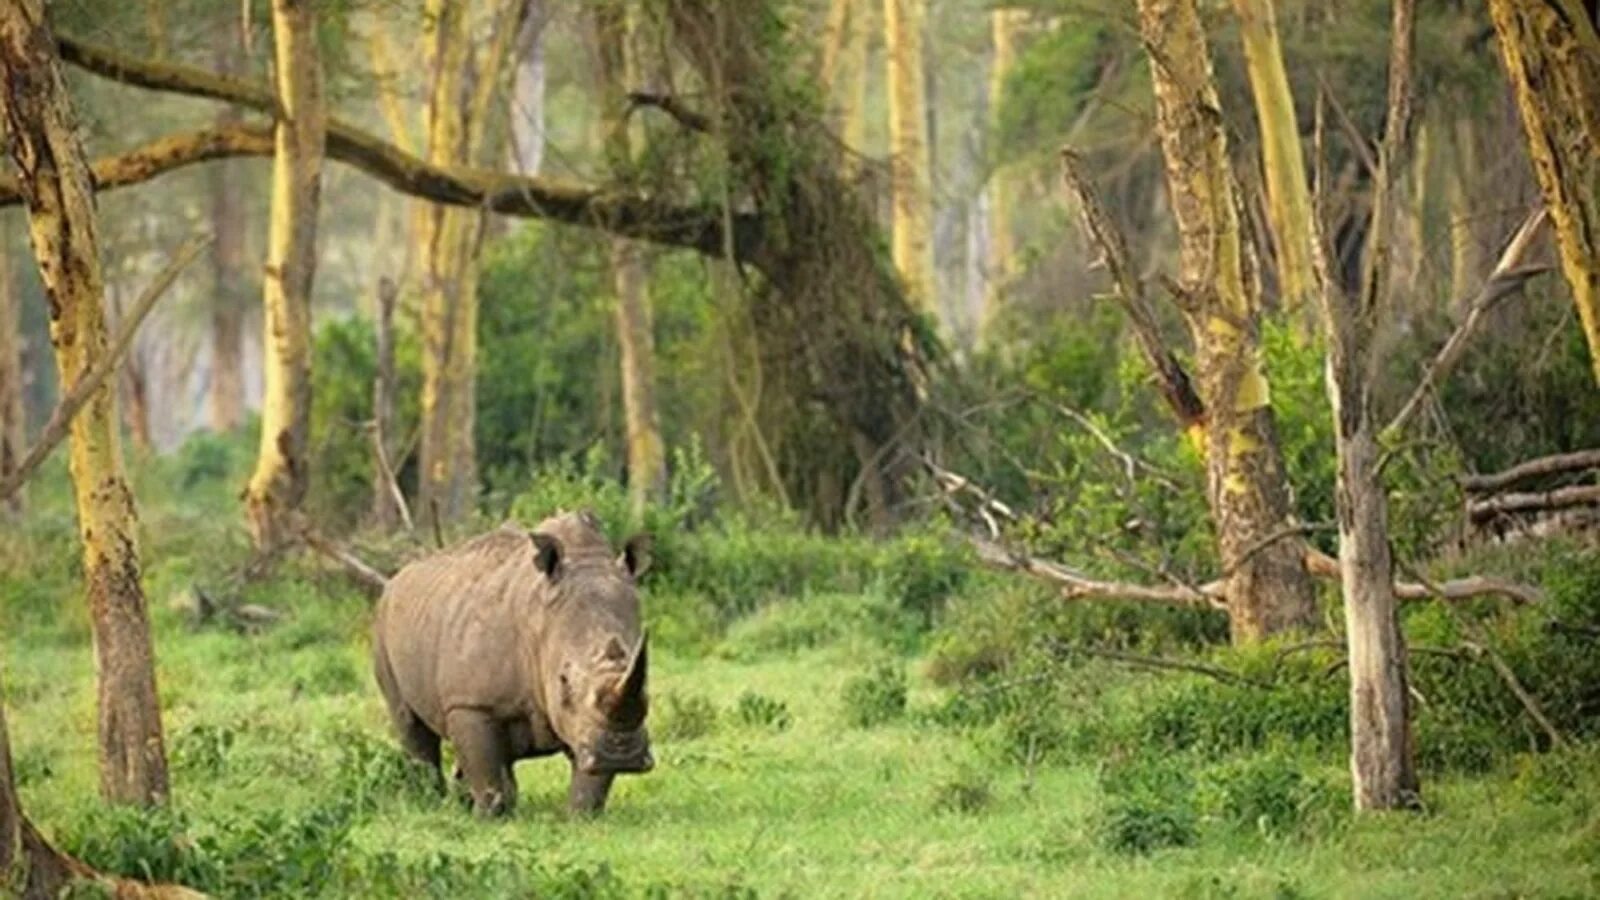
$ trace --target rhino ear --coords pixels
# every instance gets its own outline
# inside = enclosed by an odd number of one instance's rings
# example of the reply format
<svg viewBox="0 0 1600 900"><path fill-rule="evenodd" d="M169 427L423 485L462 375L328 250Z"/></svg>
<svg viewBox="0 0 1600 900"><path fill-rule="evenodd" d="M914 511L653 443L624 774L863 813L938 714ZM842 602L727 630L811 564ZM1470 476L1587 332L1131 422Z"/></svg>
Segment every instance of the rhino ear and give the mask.
<svg viewBox="0 0 1600 900"><path fill-rule="evenodd" d="M627 539L622 552L620 562L633 578L638 579L650 568L652 561L653 537L647 533L639 533Z"/></svg>
<svg viewBox="0 0 1600 900"><path fill-rule="evenodd" d="M529 537L536 551L535 563L537 568L549 579L554 579L563 556L563 549L558 539L548 534L541 532L530 532Z"/></svg>

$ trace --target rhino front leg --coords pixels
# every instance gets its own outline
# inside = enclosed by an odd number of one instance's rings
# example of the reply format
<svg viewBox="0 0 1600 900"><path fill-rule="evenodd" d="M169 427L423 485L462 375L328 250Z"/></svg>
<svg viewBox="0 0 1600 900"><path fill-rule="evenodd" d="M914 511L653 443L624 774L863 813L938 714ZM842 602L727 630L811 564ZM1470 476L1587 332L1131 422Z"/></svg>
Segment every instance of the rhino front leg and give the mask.
<svg viewBox="0 0 1600 900"><path fill-rule="evenodd" d="M515 808L516 788L511 772L511 761L502 729L496 720L478 710L453 710L448 715L446 724L449 738L456 749L457 765L466 779L476 815L494 817L508 814Z"/></svg>
<svg viewBox="0 0 1600 900"><path fill-rule="evenodd" d="M574 763L569 788L569 811L574 814L583 815L594 815L603 811L615 776L611 774L592 775L581 772Z"/></svg>

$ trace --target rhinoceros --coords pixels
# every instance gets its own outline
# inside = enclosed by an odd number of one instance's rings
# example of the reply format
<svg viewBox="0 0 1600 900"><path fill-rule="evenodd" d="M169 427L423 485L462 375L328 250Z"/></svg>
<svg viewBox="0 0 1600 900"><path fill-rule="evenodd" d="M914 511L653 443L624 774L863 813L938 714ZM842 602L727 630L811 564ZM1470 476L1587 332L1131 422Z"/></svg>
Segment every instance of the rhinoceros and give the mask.
<svg viewBox="0 0 1600 900"><path fill-rule="evenodd" d="M516 803L515 761L563 753L572 764L568 806L577 813L603 810L615 774L648 772L654 764L646 729L648 657L636 583L649 564L649 536L630 538L620 553L614 551L590 513L565 513L545 520L530 532L510 524L403 567L387 584L376 610L373 647L376 677L403 749L439 776L441 738L451 742L477 814L490 817L509 813Z"/></svg>

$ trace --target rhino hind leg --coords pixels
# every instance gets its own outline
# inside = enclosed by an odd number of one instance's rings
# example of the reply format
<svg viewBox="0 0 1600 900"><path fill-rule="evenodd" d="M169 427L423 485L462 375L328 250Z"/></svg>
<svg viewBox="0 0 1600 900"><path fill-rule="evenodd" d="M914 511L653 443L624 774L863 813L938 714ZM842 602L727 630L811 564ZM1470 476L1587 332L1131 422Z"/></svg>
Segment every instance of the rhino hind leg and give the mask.
<svg viewBox="0 0 1600 900"><path fill-rule="evenodd" d="M402 747L408 756L427 767L434 780L437 789L443 792L444 784L442 776L441 737L408 709L392 714L396 731Z"/></svg>
<svg viewBox="0 0 1600 900"><path fill-rule="evenodd" d="M448 714L446 722L448 736L455 748L458 767L466 780L476 814L483 817L496 817L510 814L515 807L517 791L503 729L492 717L475 710L455 710Z"/></svg>

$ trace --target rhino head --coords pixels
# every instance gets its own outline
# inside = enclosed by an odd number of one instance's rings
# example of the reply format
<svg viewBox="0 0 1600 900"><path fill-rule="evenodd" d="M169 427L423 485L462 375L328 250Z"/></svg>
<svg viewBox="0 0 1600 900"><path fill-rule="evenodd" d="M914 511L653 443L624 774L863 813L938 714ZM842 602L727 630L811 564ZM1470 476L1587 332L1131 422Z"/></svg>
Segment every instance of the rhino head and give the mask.
<svg viewBox="0 0 1600 900"><path fill-rule="evenodd" d="M553 730L571 750L575 771L590 776L649 772L654 766L645 720L648 712L648 640L639 622L636 580L647 569L650 543L647 534L630 538L620 556L588 554L570 559L560 538L536 531L530 535L536 549L536 563L555 593L543 652L546 708Z"/></svg>

